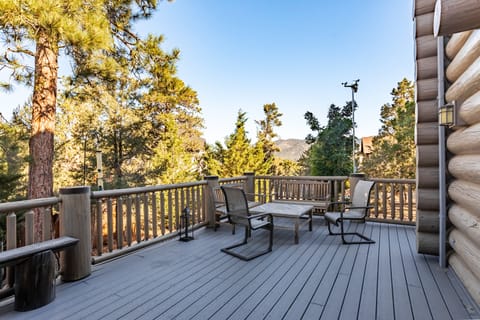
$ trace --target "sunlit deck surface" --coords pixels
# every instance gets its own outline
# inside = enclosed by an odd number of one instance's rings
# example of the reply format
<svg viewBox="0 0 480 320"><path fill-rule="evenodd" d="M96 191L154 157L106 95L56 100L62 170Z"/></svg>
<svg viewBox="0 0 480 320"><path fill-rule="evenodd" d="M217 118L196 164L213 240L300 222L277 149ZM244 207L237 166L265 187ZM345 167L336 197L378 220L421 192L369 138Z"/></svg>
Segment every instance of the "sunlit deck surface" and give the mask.
<svg viewBox="0 0 480 320"><path fill-rule="evenodd" d="M221 252L220 248L235 242L242 237L243 229L232 236L230 226L224 225L216 232L206 228L195 233L196 240L189 242L172 240L152 246L116 260L93 266L92 275L80 281L57 285L56 299L48 305L33 311L21 313L13 311L13 301L0 308L0 318L13 319L317 319L460 319L480 318L479 310L452 271L439 268L436 257L416 254L414 227L371 223L350 226L372 236L376 243L372 245L342 245L340 237L329 236L323 218L315 217L313 232L308 232L305 226L300 235L300 243L295 246L292 231L276 230L273 253L245 262ZM260 240L265 235L262 230L259 237L254 232L254 240Z"/></svg>

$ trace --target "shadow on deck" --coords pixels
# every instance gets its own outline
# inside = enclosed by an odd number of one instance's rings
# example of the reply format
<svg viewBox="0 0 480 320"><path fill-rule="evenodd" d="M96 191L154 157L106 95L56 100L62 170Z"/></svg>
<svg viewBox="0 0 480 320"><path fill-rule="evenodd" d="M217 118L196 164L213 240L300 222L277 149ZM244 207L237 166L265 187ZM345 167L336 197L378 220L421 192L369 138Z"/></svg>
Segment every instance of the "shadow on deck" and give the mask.
<svg viewBox="0 0 480 320"><path fill-rule="evenodd" d="M241 229L233 237L228 226L223 226L216 232L205 228L195 234L197 240L185 243L173 240L141 250L113 261L93 266L92 275L81 281L58 284L56 300L40 309L23 313L13 311L13 301L4 301L0 309L0 318L17 319L255 319L465 319L480 317L477 307L452 271L439 268L436 257L415 253L415 227L374 223L350 225L377 240L374 245L341 245L340 237L328 236L322 218L315 217L313 232L308 232L305 226L300 235L300 245L294 245L293 232L285 230L275 230L273 252L248 262L245 262L220 252L220 248L238 241L242 235Z"/></svg>

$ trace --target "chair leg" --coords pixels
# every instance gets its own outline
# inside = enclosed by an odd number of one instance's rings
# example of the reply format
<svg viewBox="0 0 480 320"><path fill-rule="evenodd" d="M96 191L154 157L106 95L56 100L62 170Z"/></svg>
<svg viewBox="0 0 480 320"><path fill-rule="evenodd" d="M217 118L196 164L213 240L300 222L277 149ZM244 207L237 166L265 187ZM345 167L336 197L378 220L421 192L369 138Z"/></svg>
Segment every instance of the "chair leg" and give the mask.
<svg viewBox="0 0 480 320"><path fill-rule="evenodd" d="M233 249L247 244L247 242L250 232L250 228L246 227L245 228L245 232L243 241L225 248L222 248L221 251L245 261L248 261L272 251L273 241L273 226L269 227L269 234L270 232L269 239L269 245L267 249L263 251L261 251L253 255L248 256L240 254L232 250Z"/></svg>
<svg viewBox="0 0 480 320"><path fill-rule="evenodd" d="M375 243L375 241L369 238L364 235L357 232L344 232L344 227L343 220L339 220L340 228L341 232L337 233L331 231L330 223L327 219L327 224L328 230L330 235L340 235L342 239L343 244L371 244ZM346 235L352 235L360 237L360 238L364 240L358 241L347 241L345 238Z"/></svg>

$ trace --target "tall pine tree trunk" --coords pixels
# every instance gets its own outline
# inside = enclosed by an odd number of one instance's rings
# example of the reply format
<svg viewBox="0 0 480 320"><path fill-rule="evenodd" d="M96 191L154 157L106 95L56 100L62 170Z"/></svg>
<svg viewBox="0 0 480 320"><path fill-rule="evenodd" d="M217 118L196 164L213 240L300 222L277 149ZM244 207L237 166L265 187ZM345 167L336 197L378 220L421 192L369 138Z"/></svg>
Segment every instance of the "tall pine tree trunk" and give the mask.
<svg viewBox="0 0 480 320"><path fill-rule="evenodd" d="M30 199L53 196L53 172L54 140L55 120L58 64L58 43L52 35L46 33L45 30L40 30L38 36L36 45L34 89L32 103L31 135L29 143L30 153L29 181L28 188L28 198ZM42 239L42 233L43 217L36 210L34 220L35 236L35 240L38 241Z"/></svg>

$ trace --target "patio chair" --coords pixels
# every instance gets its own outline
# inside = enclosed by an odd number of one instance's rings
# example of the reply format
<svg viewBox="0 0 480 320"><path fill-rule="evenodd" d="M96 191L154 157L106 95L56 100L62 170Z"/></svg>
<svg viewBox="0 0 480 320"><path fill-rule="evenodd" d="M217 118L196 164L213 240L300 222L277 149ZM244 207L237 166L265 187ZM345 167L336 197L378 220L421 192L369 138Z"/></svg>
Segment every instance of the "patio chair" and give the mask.
<svg viewBox="0 0 480 320"><path fill-rule="evenodd" d="M249 211L248 202L244 191L241 189L233 187L222 186L221 189L225 197L228 219L231 224L236 225L242 225L245 229L245 233L243 241L225 248L222 248L221 251L236 257L245 261L251 260L257 257L272 251L273 237L273 218L271 214L265 213L251 215ZM247 256L232 250L247 244L247 242L252 230L262 229L261 228L269 230L269 243L267 249Z"/></svg>
<svg viewBox="0 0 480 320"><path fill-rule="evenodd" d="M350 204L343 202L334 202L330 204L329 208L334 205L340 205L344 207L339 211L327 211L324 216L327 223L328 229L330 235L340 235L344 244L367 244L376 243L373 240L357 232L345 232L344 222L347 220L360 222L364 222L369 209L373 207L369 205L370 198L370 194L374 184L374 182L361 180L356 185L354 192L352 196L352 200ZM357 241L347 241L344 237L348 235L352 235L360 237L363 240ZM340 227L340 232L336 233L332 232L330 224L334 224Z"/></svg>
<svg viewBox="0 0 480 320"><path fill-rule="evenodd" d="M227 215L227 211L224 194L220 186L217 186L212 189L213 193L215 210L215 222L214 231L217 231L220 225L220 222L226 219L228 219ZM251 197L253 201L248 201L248 207L251 208L265 203L265 194L259 194L245 193L245 195ZM244 186L243 183L234 183L230 184L223 185L225 186L244 190ZM233 224L232 229L232 234L235 234L235 227ZM256 197L260 201L254 201Z"/></svg>

